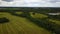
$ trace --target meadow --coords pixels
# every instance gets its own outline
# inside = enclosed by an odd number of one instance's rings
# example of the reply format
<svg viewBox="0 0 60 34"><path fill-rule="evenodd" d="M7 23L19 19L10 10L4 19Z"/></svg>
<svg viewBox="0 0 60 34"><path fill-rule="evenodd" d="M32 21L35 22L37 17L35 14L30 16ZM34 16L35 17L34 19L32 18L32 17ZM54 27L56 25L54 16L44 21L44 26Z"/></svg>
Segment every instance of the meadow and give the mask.
<svg viewBox="0 0 60 34"><path fill-rule="evenodd" d="M0 23L0 34L46 34L44 33L49 34L50 34L52 33L40 27L38 27L38 26L27 19L22 17L14 16L9 13L5 12L0 12L0 18L4 17L8 18L10 22L6 23Z"/></svg>

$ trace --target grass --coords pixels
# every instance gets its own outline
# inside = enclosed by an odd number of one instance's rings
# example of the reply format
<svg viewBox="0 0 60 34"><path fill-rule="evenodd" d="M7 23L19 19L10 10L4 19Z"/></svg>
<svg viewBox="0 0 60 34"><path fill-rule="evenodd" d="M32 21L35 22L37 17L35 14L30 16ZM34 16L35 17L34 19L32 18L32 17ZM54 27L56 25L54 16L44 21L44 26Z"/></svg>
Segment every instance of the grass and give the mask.
<svg viewBox="0 0 60 34"><path fill-rule="evenodd" d="M36 12L34 16L32 13L34 12L30 12L30 13L33 18L41 19L45 19L44 18L48 19L48 21L50 21L60 25L60 20L48 18L48 16L43 14L37 13Z"/></svg>
<svg viewBox="0 0 60 34"><path fill-rule="evenodd" d="M60 25L60 20L53 19L49 19L49 21L53 22Z"/></svg>
<svg viewBox="0 0 60 34"><path fill-rule="evenodd" d="M30 12L30 13L33 18L44 19L42 18L47 18L48 16L43 14L37 13L36 12L34 16L32 13L34 12Z"/></svg>
<svg viewBox="0 0 60 34"><path fill-rule="evenodd" d="M28 19L16 16L10 15L12 14L5 12L7 13L3 12L4 13L0 12L0 19L2 17L6 17L11 21L7 23L0 24L0 34L52 34L52 33L40 27L39 27L30 21Z"/></svg>
<svg viewBox="0 0 60 34"><path fill-rule="evenodd" d="M16 12L16 14L22 14L24 12Z"/></svg>

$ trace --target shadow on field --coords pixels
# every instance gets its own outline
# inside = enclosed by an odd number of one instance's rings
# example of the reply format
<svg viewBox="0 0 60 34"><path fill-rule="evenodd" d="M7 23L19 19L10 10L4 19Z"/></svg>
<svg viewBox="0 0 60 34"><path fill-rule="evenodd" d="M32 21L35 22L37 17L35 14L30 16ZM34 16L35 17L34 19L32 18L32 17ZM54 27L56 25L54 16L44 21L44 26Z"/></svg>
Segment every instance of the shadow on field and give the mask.
<svg viewBox="0 0 60 34"><path fill-rule="evenodd" d="M0 23L8 23L9 21L10 20L5 17L1 18L0 19Z"/></svg>

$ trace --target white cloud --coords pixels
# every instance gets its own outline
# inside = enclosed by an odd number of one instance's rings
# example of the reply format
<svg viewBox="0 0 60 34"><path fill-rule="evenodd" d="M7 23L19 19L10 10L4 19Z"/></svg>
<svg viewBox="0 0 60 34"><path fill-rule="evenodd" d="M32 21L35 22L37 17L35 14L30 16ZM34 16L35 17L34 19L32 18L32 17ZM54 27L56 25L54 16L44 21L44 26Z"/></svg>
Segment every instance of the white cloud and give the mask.
<svg viewBox="0 0 60 34"><path fill-rule="evenodd" d="M60 2L58 2L58 0L57 1L56 0L53 0L54 1L54 3L51 2L52 0L15 0L11 2L5 2L5 1L2 1L0 0L0 6L10 6L11 7L12 6L12 7L60 7ZM56 2L55 1L56 1Z"/></svg>

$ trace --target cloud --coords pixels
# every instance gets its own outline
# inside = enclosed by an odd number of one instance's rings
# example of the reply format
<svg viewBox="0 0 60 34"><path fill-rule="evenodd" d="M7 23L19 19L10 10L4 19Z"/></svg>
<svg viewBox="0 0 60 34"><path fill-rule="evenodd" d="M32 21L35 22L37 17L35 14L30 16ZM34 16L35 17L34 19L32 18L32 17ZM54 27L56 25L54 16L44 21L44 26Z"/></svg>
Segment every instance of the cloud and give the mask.
<svg viewBox="0 0 60 34"><path fill-rule="evenodd" d="M11 2L14 0L3 0L1 1Z"/></svg>
<svg viewBox="0 0 60 34"><path fill-rule="evenodd" d="M60 2L57 2L60 0L53 0L53 3L52 0L15 0L11 2L7 2L3 1L0 0L0 6L4 7L2 6L9 7L60 7Z"/></svg>
<svg viewBox="0 0 60 34"><path fill-rule="evenodd" d="M50 2L54 3L59 2L60 2L60 0L50 0Z"/></svg>

